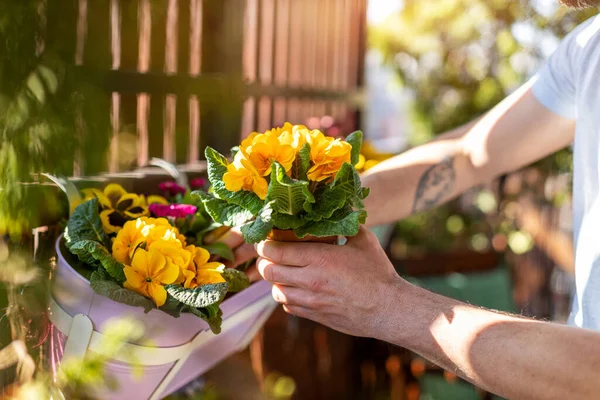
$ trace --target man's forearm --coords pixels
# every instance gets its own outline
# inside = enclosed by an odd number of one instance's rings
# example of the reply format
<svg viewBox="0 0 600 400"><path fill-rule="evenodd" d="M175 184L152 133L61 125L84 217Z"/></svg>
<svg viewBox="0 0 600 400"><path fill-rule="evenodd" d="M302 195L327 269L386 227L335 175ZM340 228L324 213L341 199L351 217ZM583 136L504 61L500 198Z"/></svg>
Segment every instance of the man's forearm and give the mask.
<svg viewBox="0 0 600 400"><path fill-rule="evenodd" d="M597 372L600 368L600 333L582 329L510 316L470 306L401 282L391 290L396 291L395 298L407 299L405 304L390 304L385 312L390 316L381 332L381 339L405 347L422 355L431 361L489 391L511 399L585 399L597 397L600 392L600 382L597 378ZM386 298L392 298L393 293L388 293Z"/></svg>
<svg viewBox="0 0 600 400"><path fill-rule="evenodd" d="M362 178L365 186L370 187L373 193L364 202L369 215L367 222L371 226L394 221L438 205L455 197L472 186L488 181L501 174L518 169L542 158L566 146L572 141L574 133L574 122L553 113L544 107L535 97L527 84L508 97L478 120L439 137L433 142L417 147L386 161L367 171Z"/></svg>
<svg viewBox="0 0 600 400"><path fill-rule="evenodd" d="M432 208L449 200L472 185L472 166L462 150L462 143L459 138L473 125L469 124L445 135L440 139L415 148L382 163L371 170L367 171L362 178L363 185L371 189L371 195L366 199L365 203L369 216L367 223L372 226L401 219L415 213Z"/></svg>

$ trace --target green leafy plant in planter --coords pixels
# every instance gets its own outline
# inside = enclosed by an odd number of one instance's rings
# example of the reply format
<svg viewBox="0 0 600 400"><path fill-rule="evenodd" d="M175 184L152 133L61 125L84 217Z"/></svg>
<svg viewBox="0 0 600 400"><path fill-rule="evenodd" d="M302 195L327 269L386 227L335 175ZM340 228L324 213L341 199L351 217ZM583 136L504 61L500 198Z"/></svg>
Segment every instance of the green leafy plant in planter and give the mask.
<svg viewBox="0 0 600 400"><path fill-rule="evenodd" d="M183 312L191 313L206 321L214 333L219 333L222 320L220 305L227 293L238 292L249 286L249 280L243 272L233 269L227 269L217 260L224 256L231 259L230 254L217 247L208 250L202 243L202 236L219 226L209 220L204 210L199 211L197 206L189 204L169 203L159 196L143 196L126 192L119 185L109 184L103 191L93 190L87 193L92 198L78 205L69 219L65 233L65 244L70 254L78 257L80 273L89 279L91 288L97 293L120 303L143 308L146 313L156 308L178 318Z"/></svg>
<svg viewBox="0 0 600 400"><path fill-rule="evenodd" d="M350 135L344 140L331 138L316 130L310 130L303 126L286 123L283 127L273 129L264 133L253 133L237 148L233 148L234 158L232 164L221 154L209 147L205 153L208 164L208 176L212 186L211 193L199 191L195 192L202 200L207 211L217 222L230 226L240 226L246 243L256 243L265 239L275 230L292 231L296 238L301 239L309 237L352 236L357 234L359 227L366 219L363 201L370 191L362 186L355 166L359 161L362 133L358 131Z"/></svg>

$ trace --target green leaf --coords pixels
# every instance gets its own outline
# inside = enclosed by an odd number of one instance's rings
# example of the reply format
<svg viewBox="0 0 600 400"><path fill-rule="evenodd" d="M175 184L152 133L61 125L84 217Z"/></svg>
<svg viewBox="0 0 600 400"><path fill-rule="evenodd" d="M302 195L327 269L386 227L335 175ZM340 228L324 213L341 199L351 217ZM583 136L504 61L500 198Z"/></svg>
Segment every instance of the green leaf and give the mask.
<svg viewBox="0 0 600 400"><path fill-rule="evenodd" d="M218 152L210 147L206 147L205 154L207 162L209 180L212 184L212 188L217 197L226 201L237 205L251 212L254 217L263 206L263 202L255 193L246 191L231 192L226 189L223 180L223 176L227 171L228 160Z"/></svg>
<svg viewBox="0 0 600 400"><path fill-rule="evenodd" d="M350 144L351 144L352 148L351 155L351 163L353 166L357 164L359 160L360 153L363 139L363 133L360 131L356 131L346 137L345 141Z"/></svg>
<svg viewBox="0 0 600 400"><path fill-rule="evenodd" d="M202 309L190 308L190 312L207 322L211 330L215 334L221 333L222 317L223 314L221 309L219 308L217 303L216 308L216 313L214 306L210 306Z"/></svg>
<svg viewBox="0 0 600 400"><path fill-rule="evenodd" d="M333 187L333 185L328 185L319 189L315 194L316 200L312 212L307 215L307 219L314 221L318 221L330 218L334 212L343 207L346 203L347 196L341 188L337 187Z"/></svg>
<svg viewBox="0 0 600 400"><path fill-rule="evenodd" d="M167 285L166 288L167 292L173 297L183 303L191 307L202 308L221 301L227 292L228 288L228 284L225 282L223 283L219 283L203 285L193 289L186 289L179 285Z"/></svg>
<svg viewBox="0 0 600 400"><path fill-rule="evenodd" d="M83 240L90 240L98 242L106 246L108 242L107 236L104 233L101 220L98 211L98 199L92 199L77 206L68 221L65 233L66 244L68 248L73 244Z"/></svg>
<svg viewBox="0 0 600 400"><path fill-rule="evenodd" d="M155 306L152 300L128 289L125 289L116 282L108 277L108 275L103 270L93 271L90 280L90 287L98 294L106 297L119 303L125 304L136 307L142 307L146 313L155 307Z"/></svg>
<svg viewBox="0 0 600 400"><path fill-rule="evenodd" d="M81 240L71 245L69 250L79 258L82 262L94 266L100 264L112 278L119 282L124 282L126 279L123 270L123 264L114 259L110 252L99 242L91 240Z"/></svg>
<svg viewBox="0 0 600 400"><path fill-rule="evenodd" d="M208 214L217 222L227 226L241 226L255 216L252 212L236 204L228 203L227 201L216 198L213 196L204 192L198 191L194 192L194 194L200 197Z"/></svg>
<svg viewBox="0 0 600 400"><path fill-rule="evenodd" d="M273 202L269 202L263 208L255 220L247 223L241 227L242 236L243 236L246 243L251 244L258 243L266 239L273 227L273 223L272 216L273 212L272 205Z"/></svg>
<svg viewBox="0 0 600 400"><path fill-rule="evenodd" d="M267 198L266 200L273 202L272 208L275 212L290 215L296 215L300 212L306 209L310 209L310 205L316 201L309 189L309 182L305 181L291 179L286 173L284 168L277 162L273 162L273 164Z"/></svg>
<svg viewBox="0 0 600 400"><path fill-rule="evenodd" d="M162 311L176 318L179 318L181 314L188 306L182 303L173 297L167 294L167 299L164 305L158 308Z"/></svg>
<svg viewBox="0 0 600 400"><path fill-rule="evenodd" d="M307 235L312 235L317 237L334 236L345 236L349 237L354 236L358 233L360 225L366 221L366 211L352 211L351 207L347 207L337 211L331 219L308 223L305 225L294 230L295 233L300 239Z"/></svg>
<svg viewBox="0 0 600 400"><path fill-rule="evenodd" d="M224 243L217 242L210 244L202 244L201 247L205 248L211 255L215 255L221 258L232 262L236 260L232 249Z"/></svg>
<svg viewBox="0 0 600 400"><path fill-rule="evenodd" d="M302 216L298 215L293 215L274 213L272 216L273 226L279 229L283 230L294 229L299 227L303 225L306 221Z"/></svg>
<svg viewBox="0 0 600 400"><path fill-rule="evenodd" d="M335 189L340 190L345 194L348 204L355 208L360 209L364 208L363 197L363 192L361 187L360 178L355 168L350 164L344 163L336 175L332 188Z"/></svg>
<svg viewBox="0 0 600 400"><path fill-rule="evenodd" d="M249 280L245 273L233 268L226 268L222 273L223 278L226 280L229 285L228 292L238 292L247 288L250 284Z"/></svg>
<svg viewBox="0 0 600 400"><path fill-rule="evenodd" d="M298 153L298 154L294 163L294 167L293 176L297 176L299 180L307 181L307 173L310 167L310 145L307 143L305 143Z"/></svg>

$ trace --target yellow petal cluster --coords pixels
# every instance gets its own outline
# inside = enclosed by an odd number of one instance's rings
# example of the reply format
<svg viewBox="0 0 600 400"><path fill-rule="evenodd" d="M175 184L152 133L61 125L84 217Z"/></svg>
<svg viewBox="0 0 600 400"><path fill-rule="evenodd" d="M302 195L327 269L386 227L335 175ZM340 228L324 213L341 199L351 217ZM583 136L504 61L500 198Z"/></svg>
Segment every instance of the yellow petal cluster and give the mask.
<svg viewBox="0 0 600 400"><path fill-rule="evenodd" d="M282 127L274 128L263 133L254 132L243 140L233 162L228 165L228 170L223 177L226 189L233 192L244 191L255 192L262 200L266 198L268 187L268 182L266 178L271 172L272 163L276 161L283 167L288 175L292 174L293 167L298 157L298 153L307 142L311 148L310 157L311 165L308 175L308 180L320 182L333 179L345 161L350 163L351 153L351 145L343 141L326 136L320 130L309 130L306 126L286 123Z"/></svg>
<svg viewBox="0 0 600 400"><path fill-rule="evenodd" d="M139 249L135 253L131 266L124 266L124 273L126 277L126 281L124 287L152 299L158 307L162 306L166 302L167 294L164 284L165 285L174 283L179 273L179 268L157 250L147 250Z"/></svg>
<svg viewBox="0 0 600 400"><path fill-rule="evenodd" d="M94 188L85 189L81 190L85 201L95 198L97 198L101 208L100 216L105 233L112 234L119 232L126 222L140 217L149 215L148 205L156 203L167 204L167 200L160 196L147 196L129 193L119 184L108 184L102 191Z"/></svg>
<svg viewBox="0 0 600 400"><path fill-rule="evenodd" d="M223 282L225 281L221 274L225 267L220 262L209 262L210 254L206 249L192 245L186 245L185 237L164 218L139 217L138 219L126 222L113 241L112 252L114 258L125 265L124 270L126 278L125 287L152 299L158 307L163 305L166 300L166 292L163 285L172 284L181 284L186 288L192 289L205 284Z"/></svg>

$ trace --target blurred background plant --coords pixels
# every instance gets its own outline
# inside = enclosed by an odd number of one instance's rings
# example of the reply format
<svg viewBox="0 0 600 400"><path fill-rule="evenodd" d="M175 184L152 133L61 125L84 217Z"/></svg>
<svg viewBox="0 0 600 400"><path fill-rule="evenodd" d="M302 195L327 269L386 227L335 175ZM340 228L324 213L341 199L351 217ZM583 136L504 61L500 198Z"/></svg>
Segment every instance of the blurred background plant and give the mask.
<svg viewBox="0 0 600 400"><path fill-rule="evenodd" d="M58 175L72 176L74 169L91 173L99 171L105 164L105 150L109 139L109 116L100 112L108 101L107 94L77 77L73 72L74 46L68 36L70 27L76 25L67 12L60 20L63 26L52 26L53 36L46 35L48 21L58 21L48 18L45 9L46 2L0 0L0 203L0 233L17 237L23 232L40 225L41 221L59 218L65 206L61 201L60 192L54 188L27 184L41 180L39 173L46 172ZM84 155L85 165L74 165L77 153Z"/></svg>
<svg viewBox="0 0 600 400"><path fill-rule="evenodd" d="M408 142L412 145L421 144L444 132L473 120L491 108L535 73L563 36L581 22L595 14L598 10L570 11L553 1L527 2L510 2L487 0L439 0L427 2L405 0L401 9L379 24L370 27L369 45L383 55L385 61L395 69L400 84L410 93ZM536 201L559 206L570 198L569 185L562 185L562 190L549 192L545 188L548 177L571 173L571 151L567 148L534 165L537 175L532 179L521 179L507 191L504 178L494 187L479 188L444 207L404 220L396 228L404 240L394 247L400 254L419 253L424 250L447 251L458 248L469 248L477 251L504 250L508 242L510 249L519 253L531 249L531 237L517 229L514 199L526 192L534 196Z"/></svg>

